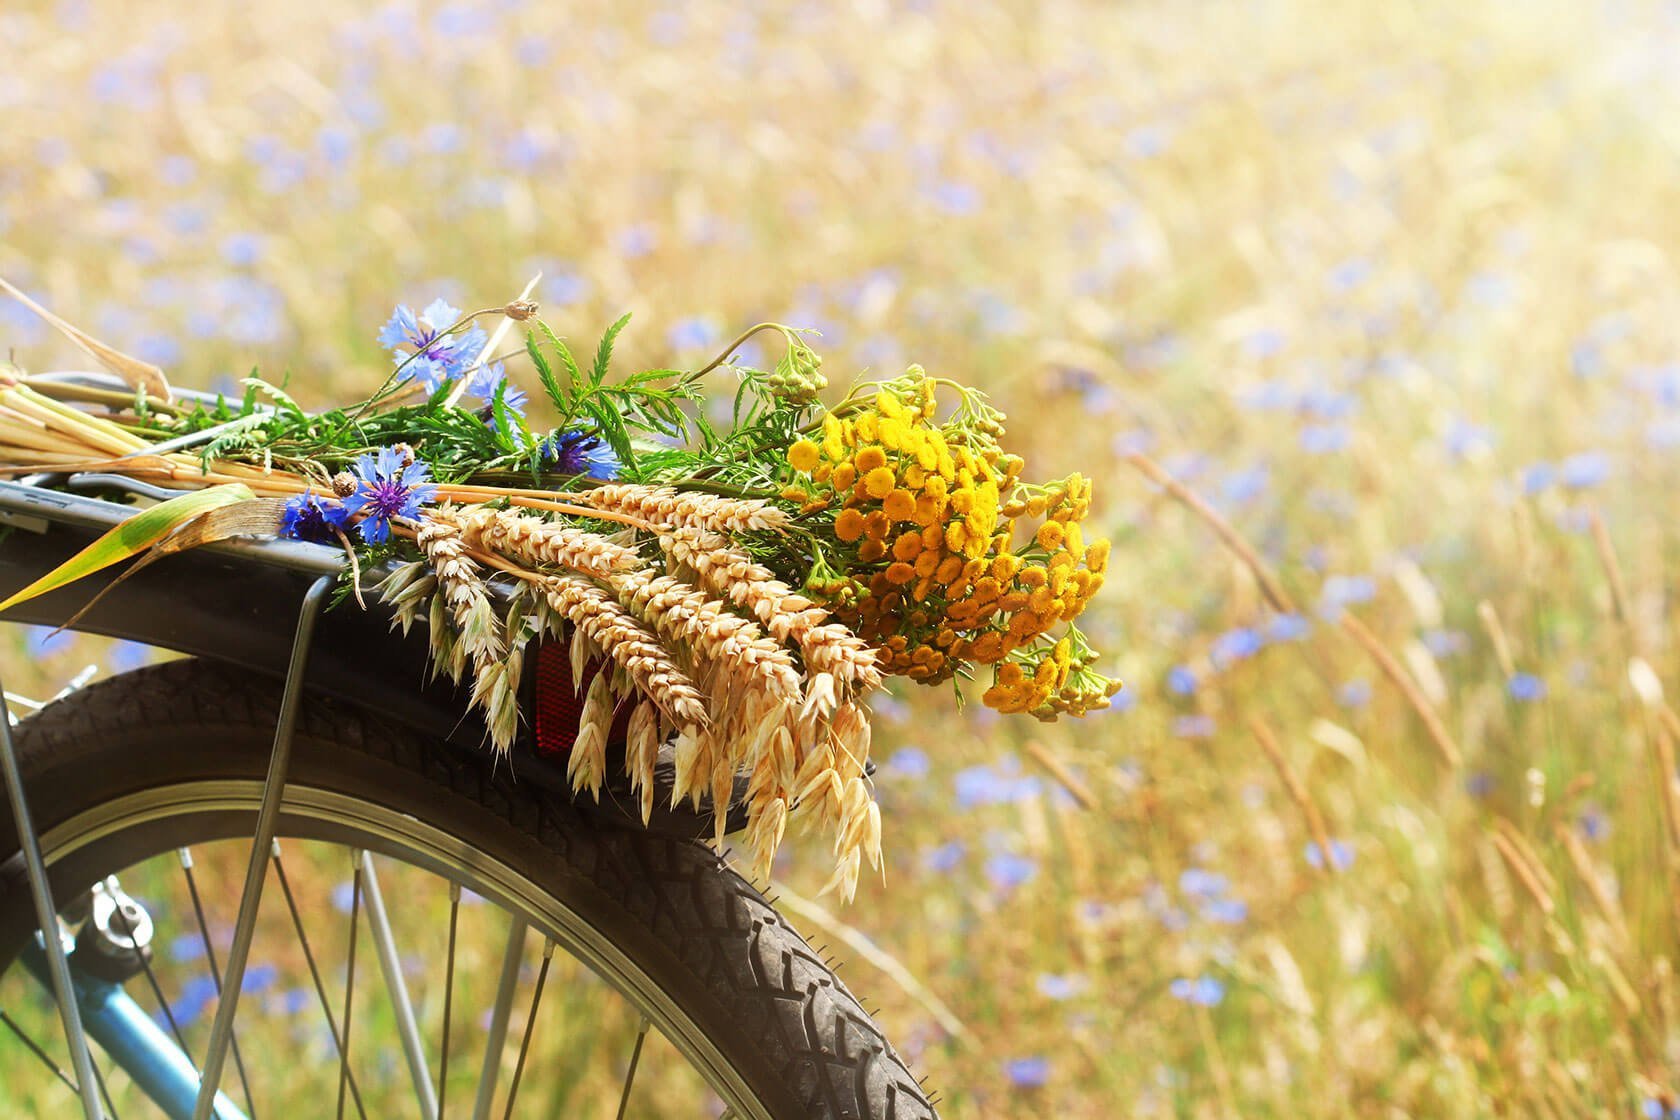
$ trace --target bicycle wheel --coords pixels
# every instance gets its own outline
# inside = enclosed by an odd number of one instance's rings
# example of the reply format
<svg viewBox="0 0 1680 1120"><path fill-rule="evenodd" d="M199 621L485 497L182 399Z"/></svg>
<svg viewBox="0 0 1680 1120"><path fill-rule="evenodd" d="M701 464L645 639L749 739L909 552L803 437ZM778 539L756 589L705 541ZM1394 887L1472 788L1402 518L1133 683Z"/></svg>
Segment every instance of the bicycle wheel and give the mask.
<svg viewBox="0 0 1680 1120"><path fill-rule="evenodd" d="M624 1083L629 1115L902 1118L935 1115L921 1088L866 1012L805 941L754 888L699 843L600 825L560 798L517 784L490 760L438 746L352 708L310 698L301 710L279 835L380 854L388 899L419 919L403 927L420 944L438 947L450 883L494 903L552 944L563 967L539 975L567 988L567 1023L588 1028L574 1043L545 1039L531 1062L498 1051L491 1066L515 1071L524 1115L557 1098L534 1087L552 1074L574 1088L594 1083L574 1066L576 1055L651 1026L703 1087L689 1112L669 1098L690 1082L649 1073L652 1051L638 1064L628 1049L600 1057ZM224 895L202 891L230 923L275 724L278 686L211 663L180 661L113 678L46 708L16 731L26 785L60 906L108 875L141 865L175 867L174 853L226 842L227 856L197 860L232 872ZM371 1054L351 1015L387 1015L384 1003L364 1013L345 1002L346 1076L359 1081L350 1115L413 1114L414 1099L388 1110L360 1099L391 1081L394 1102L401 1087L391 1046ZM0 823L6 858L0 889L0 966L11 984L34 927L10 820ZM330 960L347 940L353 962L360 878L348 917L317 901L292 910L294 938L336 948L302 956ZM437 976L482 977L483 947L457 961L422 960L411 970L430 978L418 1001L433 1051L449 1033L438 1013ZM273 1067L270 1077L295 1078L305 1058L340 1055L325 988L351 986L345 979L315 977L330 1037L293 1035L297 1059L278 1061L265 1041L262 1061L242 1064ZM246 996L241 1002L235 1039L280 1037L245 1024L275 1002ZM455 980L455 1037L473 1035L480 1011ZM166 901L157 919L179 938L194 935L192 909ZM287 910L271 881L263 903L264 930L286 932ZM545 1029L534 1000L521 1050ZM473 1061L451 1057L451 1083L476 1072ZM329 894L317 875L283 894ZM376 975L364 925L361 976ZM563 1106L568 1114L591 1114L586 1093ZM449 1089L450 1110L464 1116L467 1093ZM647 1101L634 1095L625 1067L653 1094ZM297 946L280 946L274 956L296 966ZM237 1098L231 1063L222 1088ZM76 1107L60 1087L65 1113Z"/></svg>

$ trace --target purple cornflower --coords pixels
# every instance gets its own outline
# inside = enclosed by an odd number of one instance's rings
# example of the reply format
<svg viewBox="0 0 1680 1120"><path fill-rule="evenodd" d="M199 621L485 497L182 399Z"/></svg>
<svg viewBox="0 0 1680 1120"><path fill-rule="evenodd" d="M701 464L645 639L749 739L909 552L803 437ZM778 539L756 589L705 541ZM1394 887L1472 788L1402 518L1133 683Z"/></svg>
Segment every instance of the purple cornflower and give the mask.
<svg viewBox="0 0 1680 1120"><path fill-rule="evenodd" d="M284 511L280 536L317 543L337 543L337 531L344 529L351 512L343 504L335 500L323 498L311 492L295 497L287 502Z"/></svg>
<svg viewBox="0 0 1680 1120"><path fill-rule="evenodd" d="M433 500L437 487L426 483L430 470L424 462L416 460L405 464L403 454L393 447L379 449L378 455L364 454L355 462L354 473L358 480L358 489L344 500L343 507L348 514L366 514L359 527L362 538L368 543L381 543L389 538L390 521L393 517L416 518L420 515L420 506Z"/></svg>
<svg viewBox="0 0 1680 1120"><path fill-rule="evenodd" d="M399 305L379 335L379 341L390 349L399 364L413 358L404 371L404 379L420 380L430 392L435 392L445 383L461 375L487 342L486 334L476 325L462 334L443 334L461 318L461 312L441 299L436 299L417 316L407 305Z"/></svg>
<svg viewBox="0 0 1680 1120"><path fill-rule="evenodd" d="M620 464L615 454L600 437L592 433L575 430L551 435L544 440L543 459L545 465L561 474L582 475L604 480L616 477Z"/></svg>

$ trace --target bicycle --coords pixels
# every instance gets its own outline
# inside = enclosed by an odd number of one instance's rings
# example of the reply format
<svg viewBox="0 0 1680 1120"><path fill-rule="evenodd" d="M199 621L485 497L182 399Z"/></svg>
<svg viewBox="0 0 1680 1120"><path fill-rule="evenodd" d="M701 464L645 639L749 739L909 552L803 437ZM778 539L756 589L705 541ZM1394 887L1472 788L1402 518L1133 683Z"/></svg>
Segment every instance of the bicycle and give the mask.
<svg viewBox="0 0 1680 1120"><path fill-rule="evenodd" d="M529 658L522 703L530 722L504 763L482 750L484 729L453 685L424 679L426 645L391 633L378 611L320 610L344 559L340 550L292 541L243 539L191 550L113 584L73 627L179 651L188 658L127 673L59 698L20 722L0 755L16 764L0 823L0 982L26 971L59 1003L71 1036L71 1071L30 1038L64 1101L73 1091L88 1116L106 1115L122 1092L88 1054L85 1035L168 1117L272 1115L274 1094L253 1077L252 1045L273 1035L235 1017L259 1001L245 992L258 920L293 935L311 983L304 988L330 1068L320 1079L295 1066L286 1075L330 1095L334 1115L380 1115L396 1079L369 1068L354 1029L371 1011L356 1005L357 941L370 938L401 1047L410 1103L424 1117L467 1114L462 1060L449 1058L467 1007L456 989L477 979L457 966L462 922L486 925L479 897L508 915L470 1108L476 1118L534 1100L531 1048L545 986L618 997L585 1016L596 1048L609 1041L616 1094L574 1069L562 1072L585 1106L633 1116L638 1087L654 1079L660 1115L675 1115L668 1098L692 1091L697 1109L732 1117L934 1117L934 1105L860 1003L769 899L699 840L712 834L711 810L659 809L645 827L626 790L610 788L598 804L573 797L563 761L579 716L572 669L558 644ZM116 475L78 474L0 482L0 590L11 591L49 570L162 491ZM304 845L334 845L353 853L343 993L322 972L323 944L286 853ZM157 952L166 919L175 917L219 995L207 1045L196 1053L163 993ZM411 912L419 885L428 883L426 942L447 936L437 1046L421 1028L435 1001L412 999L391 918L394 884ZM201 870L237 861L213 848L248 836L236 926L219 953ZM87 591L71 587L8 610L3 619L58 627L86 603ZM527 947L539 938L541 956L506 1093L500 1093ZM688 1070L651 1069L648 1048L661 1037ZM150 906L124 882L164 890L169 904ZM94 375L56 375L97 388L121 385ZM140 1008L145 1000L161 1004L162 1025Z"/></svg>

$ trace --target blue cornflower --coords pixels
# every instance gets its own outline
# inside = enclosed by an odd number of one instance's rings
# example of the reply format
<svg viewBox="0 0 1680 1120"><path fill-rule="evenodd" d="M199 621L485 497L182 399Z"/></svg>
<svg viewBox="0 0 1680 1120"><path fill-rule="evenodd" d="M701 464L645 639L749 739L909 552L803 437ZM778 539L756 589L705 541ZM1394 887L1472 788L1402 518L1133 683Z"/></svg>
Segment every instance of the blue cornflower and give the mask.
<svg viewBox="0 0 1680 1120"><path fill-rule="evenodd" d="M489 410L488 424L491 430L497 430L497 423L492 405L499 390L502 394L502 403L510 413L523 417L529 396L520 388L506 381L504 368L501 362L477 369L469 378L466 393L482 400L485 409Z"/></svg>
<svg viewBox="0 0 1680 1120"><path fill-rule="evenodd" d="M1260 634L1252 628L1239 627L1224 632L1217 636L1211 646L1209 656L1211 661L1217 666L1222 668L1254 655L1261 649L1263 644Z"/></svg>
<svg viewBox="0 0 1680 1120"><path fill-rule="evenodd" d="M1247 921L1249 911L1246 901L1235 898L1217 898L1206 901L1202 907L1202 916L1209 921L1230 925L1240 925Z"/></svg>
<svg viewBox="0 0 1680 1120"><path fill-rule="evenodd" d="M285 505L280 536L318 543L336 543L337 532L346 526L351 512L344 504L332 499L324 499L311 492L290 499Z"/></svg>
<svg viewBox="0 0 1680 1120"><path fill-rule="evenodd" d="M418 380L432 393L445 383L461 375L487 342L486 334L476 325L462 334L443 334L461 318L461 312L439 298L417 315L406 305L399 305L379 335L379 341L392 351L399 364L416 355L404 371L404 378Z"/></svg>
<svg viewBox="0 0 1680 1120"><path fill-rule="evenodd" d="M1088 988L1088 980L1084 975L1076 973L1064 974L1042 973L1037 980L1037 989L1040 994L1050 999L1061 1001L1076 997Z"/></svg>
<svg viewBox="0 0 1680 1120"><path fill-rule="evenodd" d="M1329 843L1330 864L1335 870L1344 871L1351 867L1354 861L1354 851L1350 845L1340 839L1331 839ZM1306 861L1315 869L1322 869L1324 865L1324 855L1316 841L1307 843L1304 853Z"/></svg>
<svg viewBox="0 0 1680 1120"><path fill-rule="evenodd" d="M966 847L961 841L953 840L926 851L922 858L924 868L933 872L943 874L951 872L960 866L966 854Z"/></svg>
<svg viewBox="0 0 1680 1120"><path fill-rule="evenodd" d="M1000 892L1007 892L1025 883L1034 877L1037 871L1036 861L1028 857L1006 852L996 854L989 858L986 865L986 872L994 887Z"/></svg>
<svg viewBox="0 0 1680 1120"><path fill-rule="evenodd" d="M1166 678L1166 684L1168 691L1175 695L1185 696L1193 694L1197 690L1198 682L1196 674L1188 665L1177 665L1170 669Z"/></svg>
<svg viewBox="0 0 1680 1120"><path fill-rule="evenodd" d="M1209 976L1202 976L1195 979L1181 978L1174 979L1168 988L1174 997L1188 1003L1207 1007L1216 1006L1223 1000L1225 993L1225 985L1217 979Z"/></svg>
<svg viewBox="0 0 1680 1120"><path fill-rule="evenodd" d="M1590 488L1601 484L1608 479L1611 473L1611 461L1608 455L1599 451L1590 451L1569 456L1559 466L1559 479L1565 486L1576 489Z"/></svg>
<svg viewBox="0 0 1680 1120"><path fill-rule="evenodd" d="M561 474L582 475L604 480L615 478L621 465L610 447L596 434L577 430L552 434L543 441L543 464Z"/></svg>
<svg viewBox="0 0 1680 1120"><path fill-rule="evenodd" d="M1525 672L1518 672L1511 675L1507 683L1507 689L1512 699L1522 702L1536 701L1545 697L1547 693L1545 682L1536 675Z"/></svg>
<svg viewBox="0 0 1680 1120"><path fill-rule="evenodd" d="M1268 642L1279 642L1298 641L1304 639L1311 631L1311 622L1303 616L1291 613L1276 615L1267 621L1264 636Z"/></svg>
<svg viewBox="0 0 1680 1120"><path fill-rule="evenodd" d="M1229 881L1224 875L1199 868L1192 867L1181 873L1179 883L1180 891L1188 895L1211 899L1224 895L1229 890Z"/></svg>
<svg viewBox="0 0 1680 1120"><path fill-rule="evenodd" d="M910 779L918 779L926 777L931 769L931 764L926 752L916 747L910 746L899 749L886 764L885 772L890 775Z"/></svg>
<svg viewBox="0 0 1680 1120"><path fill-rule="evenodd" d="M1034 1056L1007 1061L1004 1065L1006 1075L1011 1083L1017 1088L1030 1089L1040 1088L1048 1082L1051 1070L1049 1058Z"/></svg>
<svg viewBox="0 0 1680 1120"><path fill-rule="evenodd" d="M420 515L420 506L433 500L437 487L426 483L430 471L425 463L417 460L405 463L403 454L393 447L381 448L377 456L365 453L356 461L354 472L358 482L358 490L343 501L344 508L350 514L365 514L359 527L362 538L368 543L380 543L388 539L391 519L395 517L416 518Z"/></svg>

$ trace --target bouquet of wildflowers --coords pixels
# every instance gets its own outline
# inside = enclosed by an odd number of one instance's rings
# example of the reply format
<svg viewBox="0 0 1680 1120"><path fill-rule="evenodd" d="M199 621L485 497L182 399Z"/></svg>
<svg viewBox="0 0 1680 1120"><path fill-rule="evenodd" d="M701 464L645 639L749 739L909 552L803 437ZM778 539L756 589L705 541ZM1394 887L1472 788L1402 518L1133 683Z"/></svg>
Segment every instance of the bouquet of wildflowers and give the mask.
<svg viewBox="0 0 1680 1120"><path fill-rule="evenodd" d="M1106 706L1118 684L1101 675L1075 620L1103 583L1110 545L1083 537L1092 485L1077 474L1051 483L1025 482L1023 461L1003 448L1004 418L980 392L913 366L895 378L859 383L827 406L820 359L799 331L771 323L750 330L705 369L611 375L612 348L628 317L613 324L585 363L523 301L465 314L439 300L419 312L400 306L379 335L393 357L391 376L363 402L309 413L275 385L252 377L241 401L170 402L160 373L142 370L133 397L18 376L0 378L0 472L112 470L185 492L156 508L156 551L253 531L345 548L349 591L377 593L404 631L426 624L434 671L467 682L498 750L515 740L522 655L534 638L567 641L575 674L591 659L611 667L590 682L568 772L576 789L597 795L608 776L608 732L621 708L629 711L623 766L645 817L653 808L655 763L668 743L674 750L675 798L728 804L738 776L746 776L747 848L763 874L791 821L810 821L835 837L833 888L850 897L865 859L879 865L880 817L865 770L871 746L867 699L891 675L931 685L990 672L985 704L1047 720ZM542 425L506 372L502 342L517 324L549 417ZM769 372L726 364L743 342L760 331L781 337L785 353ZM721 367L734 375L732 423L722 428L706 421L702 384Z"/></svg>

